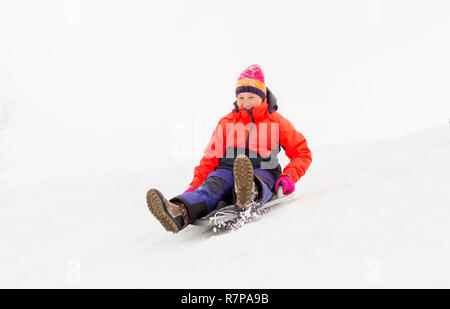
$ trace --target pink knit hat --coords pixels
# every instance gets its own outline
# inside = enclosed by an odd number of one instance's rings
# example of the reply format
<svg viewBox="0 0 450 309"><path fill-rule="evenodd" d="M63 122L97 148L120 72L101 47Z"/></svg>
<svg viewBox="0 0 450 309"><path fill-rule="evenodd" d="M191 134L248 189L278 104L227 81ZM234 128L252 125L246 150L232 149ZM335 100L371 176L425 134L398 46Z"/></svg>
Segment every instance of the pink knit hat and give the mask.
<svg viewBox="0 0 450 309"><path fill-rule="evenodd" d="M240 75L237 81L236 86L235 93L236 91L236 97L239 93L246 92L250 92L255 94L261 97L263 101L265 100L267 91L266 91L264 75L261 68L258 64L253 64L244 70Z"/></svg>

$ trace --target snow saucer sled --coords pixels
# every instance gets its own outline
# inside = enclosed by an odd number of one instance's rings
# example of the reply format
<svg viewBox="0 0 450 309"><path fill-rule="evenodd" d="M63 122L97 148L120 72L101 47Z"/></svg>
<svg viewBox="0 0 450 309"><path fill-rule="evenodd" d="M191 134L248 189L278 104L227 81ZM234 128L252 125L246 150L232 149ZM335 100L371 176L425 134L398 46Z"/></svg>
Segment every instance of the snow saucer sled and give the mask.
<svg viewBox="0 0 450 309"><path fill-rule="evenodd" d="M295 194L284 195L280 185L277 192L274 192L272 198L266 203L262 205L257 203L253 203L244 208L242 208L234 204L228 205L223 201L219 202L217 208L206 216L198 219L192 224L194 225L206 227L231 228L238 228L244 224L253 220L258 219L262 215L268 211L268 209L275 205L288 201L294 198Z"/></svg>

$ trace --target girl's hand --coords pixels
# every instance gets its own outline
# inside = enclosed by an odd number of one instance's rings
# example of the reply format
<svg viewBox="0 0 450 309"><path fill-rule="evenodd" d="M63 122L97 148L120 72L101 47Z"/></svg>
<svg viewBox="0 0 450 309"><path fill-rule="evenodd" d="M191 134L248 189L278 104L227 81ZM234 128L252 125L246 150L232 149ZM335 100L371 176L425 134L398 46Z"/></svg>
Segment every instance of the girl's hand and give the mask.
<svg viewBox="0 0 450 309"><path fill-rule="evenodd" d="M293 180L290 177L286 176L281 176L276 183L275 187L275 191L276 193L280 184L282 185L283 194L286 195L293 193L295 189L295 184Z"/></svg>

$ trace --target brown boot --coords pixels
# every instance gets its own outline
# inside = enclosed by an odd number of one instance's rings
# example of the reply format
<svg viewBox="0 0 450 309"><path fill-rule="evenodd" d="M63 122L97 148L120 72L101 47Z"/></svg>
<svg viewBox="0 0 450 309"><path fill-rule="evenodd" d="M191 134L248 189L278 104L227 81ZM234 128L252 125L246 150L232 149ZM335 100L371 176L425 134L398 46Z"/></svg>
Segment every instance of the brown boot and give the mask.
<svg viewBox="0 0 450 309"><path fill-rule="evenodd" d="M254 181L253 167L249 158L242 154L237 157L234 162L233 171L235 181L235 185L236 203L239 207L244 208L251 204L257 195L256 188Z"/></svg>
<svg viewBox="0 0 450 309"><path fill-rule="evenodd" d="M176 233L183 229L187 226L189 222L189 218L187 210L185 206L180 202L170 203L157 189L150 189L147 194L147 201L148 207L150 211L155 217L163 226L166 230L171 232Z"/></svg>

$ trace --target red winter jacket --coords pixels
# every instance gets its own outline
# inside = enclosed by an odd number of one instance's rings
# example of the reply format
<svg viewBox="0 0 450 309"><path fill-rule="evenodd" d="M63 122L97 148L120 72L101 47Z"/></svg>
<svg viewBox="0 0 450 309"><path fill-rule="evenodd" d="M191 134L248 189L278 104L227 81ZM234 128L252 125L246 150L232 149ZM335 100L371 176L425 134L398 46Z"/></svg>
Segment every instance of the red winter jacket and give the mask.
<svg viewBox="0 0 450 309"><path fill-rule="evenodd" d="M204 155L199 164L194 171L194 177L190 185L198 188L212 171L218 168L232 169L235 157L242 153L246 154L250 159L254 168L266 168L277 179L281 176L290 176L296 183L305 173L312 161L311 152L303 135L297 131L291 122L276 111L278 107L274 96L266 86L267 97L259 106L249 111L238 108L235 101L235 109L220 120L205 150ZM290 162L282 172L277 157L281 146L284 150Z"/></svg>

